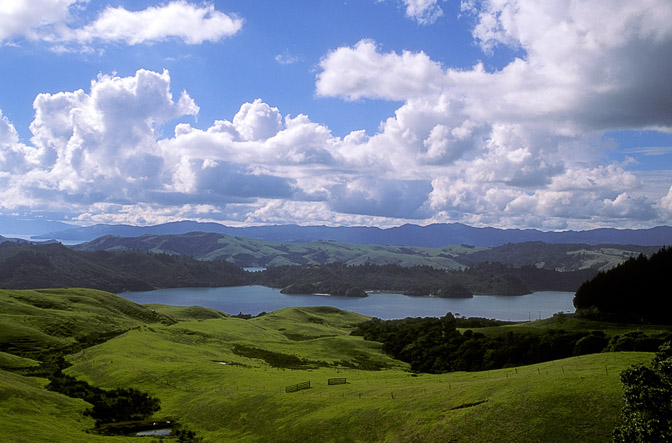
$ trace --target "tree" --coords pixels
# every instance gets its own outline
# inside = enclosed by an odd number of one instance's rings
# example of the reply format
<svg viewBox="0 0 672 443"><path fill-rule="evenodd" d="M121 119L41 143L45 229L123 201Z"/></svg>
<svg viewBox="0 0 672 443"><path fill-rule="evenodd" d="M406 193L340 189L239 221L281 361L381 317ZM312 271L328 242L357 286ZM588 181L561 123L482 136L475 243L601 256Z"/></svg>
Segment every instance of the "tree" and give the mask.
<svg viewBox="0 0 672 443"><path fill-rule="evenodd" d="M621 375L625 402L622 412L622 424L614 430L613 438L616 443L635 442L663 442L672 441L672 345L668 342L660 347L650 366L642 365L633 366L625 370Z"/></svg>

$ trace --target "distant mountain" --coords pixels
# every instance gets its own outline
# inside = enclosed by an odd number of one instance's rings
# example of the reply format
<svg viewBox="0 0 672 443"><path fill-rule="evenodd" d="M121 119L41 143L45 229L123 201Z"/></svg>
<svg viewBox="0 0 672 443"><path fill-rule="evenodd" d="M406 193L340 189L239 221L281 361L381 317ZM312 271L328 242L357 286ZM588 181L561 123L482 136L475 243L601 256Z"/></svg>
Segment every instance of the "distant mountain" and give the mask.
<svg viewBox="0 0 672 443"><path fill-rule="evenodd" d="M4 234L27 235L37 235L50 232L67 230L73 227L65 223L42 220L32 220L9 216L0 215L0 233Z"/></svg>
<svg viewBox="0 0 672 443"><path fill-rule="evenodd" d="M484 247L493 247L513 243L539 241L551 244L578 243L593 245L610 244L652 246L660 246L672 244L672 227L666 226L638 230L626 229L600 229L581 231L546 232L533 229L515 229L477 228L458 223L421 226L408 224L397 227L385 229L374 227L339 227L284 225L241 227L231 227L215 223L202 223L190 221L182 221L152 226L141 227L126 225L97 225L51 232L35 237L43 239L55 238L73 241L90 241L105 235L114 235L122 237L138 237L143 235L180 234L197 231L208 232L280 242L301 243L317 241L329 241L365 245L391 245L439 248L449 245L463 244Z"/></svg>

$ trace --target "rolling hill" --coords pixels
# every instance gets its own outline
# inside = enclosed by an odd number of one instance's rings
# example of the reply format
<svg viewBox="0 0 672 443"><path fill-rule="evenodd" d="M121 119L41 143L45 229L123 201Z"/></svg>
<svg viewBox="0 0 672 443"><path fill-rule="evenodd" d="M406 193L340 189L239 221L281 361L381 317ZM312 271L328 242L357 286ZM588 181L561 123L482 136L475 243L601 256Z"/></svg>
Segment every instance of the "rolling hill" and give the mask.
<svg viewBox="0 0 672 443"><path fill-rule="evenodd" d="M87 290L27 291L0 291L0 317L6 327L0 328L0 338L24 324L33 325L26 333L28 338L52 337L58 352L61 342L74 342L67 331L72 322L81 322L83 332L96 330L104 317L116 335L66 356L72 366L64 372L103 389L130 387L147 392L161 400L161 410L153 416L156 421L171 419L192 430L207 443L224 441L239 442L357 441L424 442L521 442L608 441L617 422L623 398L618 373L630 365L649 361L651 353L619 352L586 355L534 365L481 372L458 372L443 374L411 374L407 365L381 353L381 345L349 334L365 317L331 308L290 308L247 320L195 308L141 307L111 294ZM25 366L37 363L15 354L0 353L0 362L7 362L0 371L0 415L5 419L0 430L0 441L25 442L135 442L138 437L126 436L109 437L95 433L93 419L83 415L88 403L46 389L47 380L26 375ZM286 387L310 380L310 389L287 393ZM54 319L48 326L38 326L45 315ZM345 384L329 385L329 379L344 380Z"/></svg>
<svg viewBox="0 0 672 443"><path fill-rule="evenodd" d="M179 235L144 235L140 237L125 237L105 236L88 243L72 246L72 250L83 251L108 250L134 250L143 252L185 255L201 260L215 261L224 260L245 267L267 267L289 265L302 265L310 263L324 264L337 262L350 265L369 264L399 264L405 266L431 266L444 269L459 269L464 267L453 258L462 254L468 254L481 248L461 246L449 246L441 249L415 248L395 246L364 245L348 244L323 241L307 243L283 243L204 232L193 232Z"/></svg>

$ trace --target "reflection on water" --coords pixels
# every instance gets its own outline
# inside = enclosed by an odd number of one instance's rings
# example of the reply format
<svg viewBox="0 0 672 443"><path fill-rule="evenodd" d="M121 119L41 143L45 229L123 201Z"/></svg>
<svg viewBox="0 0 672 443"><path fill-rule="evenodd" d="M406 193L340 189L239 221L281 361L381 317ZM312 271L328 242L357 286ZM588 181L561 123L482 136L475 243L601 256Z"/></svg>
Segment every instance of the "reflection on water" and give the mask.
<svg viewBox="0 0 672 443"><path fill-rule="evenodd" d="M144 292L126 292L119 295L135 302L143 304L155 303L182 306L196 305L215 309L232 314L244 313L256 315L263 311L268 312L287 307L298 306L332 306L341 309L383 319L413 317L442 316L449 312L467 317L481 317L515 321L526 321L547 318L558 312L574 312L572 301L575 293L548 291L519 296L477 296L467 299L447 299L431 297L411 297L400 294L388 293L373 293L363 298L357 298L309 295L291 295L283 294L277 289L260 286L243 286L241 287L207 288L182 288L166 289Z"/></svg>

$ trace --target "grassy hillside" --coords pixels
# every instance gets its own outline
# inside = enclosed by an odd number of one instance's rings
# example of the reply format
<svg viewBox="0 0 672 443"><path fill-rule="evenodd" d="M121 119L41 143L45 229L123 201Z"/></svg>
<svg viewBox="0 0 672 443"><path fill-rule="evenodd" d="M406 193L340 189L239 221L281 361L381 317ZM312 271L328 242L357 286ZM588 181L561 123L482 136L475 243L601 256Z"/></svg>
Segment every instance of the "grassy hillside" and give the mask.
<svg viewBox="0 0 672 443"><path fill-rule="evenodd" d="M588 269L597 270L609 269L626 259L641 253L649 255L656 251L658 247L626 245L549 244L538 242L510 243L499 247L489 248L460 245L432 248L385 245L365 245L320 241L300 243L275 242L215 233L193 232L185 234L163 235L144 235L140 237L120 237L108 235L84 244L73 246L77 250L105 250L114 251L125 250L186 255L203 260L225 260L241 266L259 267L270 267L288 265L304 265L308 263L326 264L337 262L351 265L370 264L395 264L403 266L431 266L443 269L458 269L484 262L502 262L516 267L529 266L566 272Z"/></svg>
<svg viewBox="0 0 672 443"><path fill-rule="evenodd" d="M45 289L43 290L0 290L0 351L17 355L38 356L42 353L57 350L73 349L103 340L132 328L145 324L174 323L172 318L157 313L152 310L109 293L87 289Z"/></svg>
<svg viewBox="0 0 672 443"><path fill-rule="evenodd" d="M182 323L162 329L136 331L87 351L75 359L71 372L103 386L132 385L148 391L162 399L164 413L180 417L209 441L291 442L310 441L437 441L605 441L615 425L621 403L621 394L618 373L630 364L648 360L649 354L627 353L598 354L526 367L486 372L412 376L399 364L378 353L375 344L344 335L342 327L350 323L346 314L324 314L308 309L289 309L252 320L229 319ZM311 369L293 370L274 367L262 359L245 357L232 352L235 343L286 354L297 355L312 362ZM367 371L332 365L337 362L354 362L368 359L389 365L385 370ZM311 380L312 389L288 394L284 392L285 386ZM327 380L336 377L345 377L349 384L329 387Z"/></svg>
<svg viewBox="0 0 672 443"><path fill-rule="evenodd" d="M73 340L63 333L66 324L85 335L96 330L126 330L107 341L69 355L72 365L65 372L102 388L133 387L160 398L162 409L154 417L174 417L204 438L204 442L356 442L445 442L606 441L616 423L622 400L618 373L629 365L650 360L648 353L610 353L589 355L535 365L484 372L433 375L408 373L408 366L381 353L380 344L349 335L355 325L368 318L329 307L289 308L247 320L199 307L138 306L110 294L87 290L0 291L1 333L5 339L20 331L35 342L51 336L56 347ZM138 441L128 437L103 437L85 432L93 428L93 421L82 415L88 404L43 389L47 381L0 369L0 441L23 442L58 442ZM15 367L33 363L8 354L0 354L0 361ZM287 394L284 387L309 380L312 388ZM346 378L348 384L328 385L329 378ZM41 324L50 318L49 327Z"/></svg>

